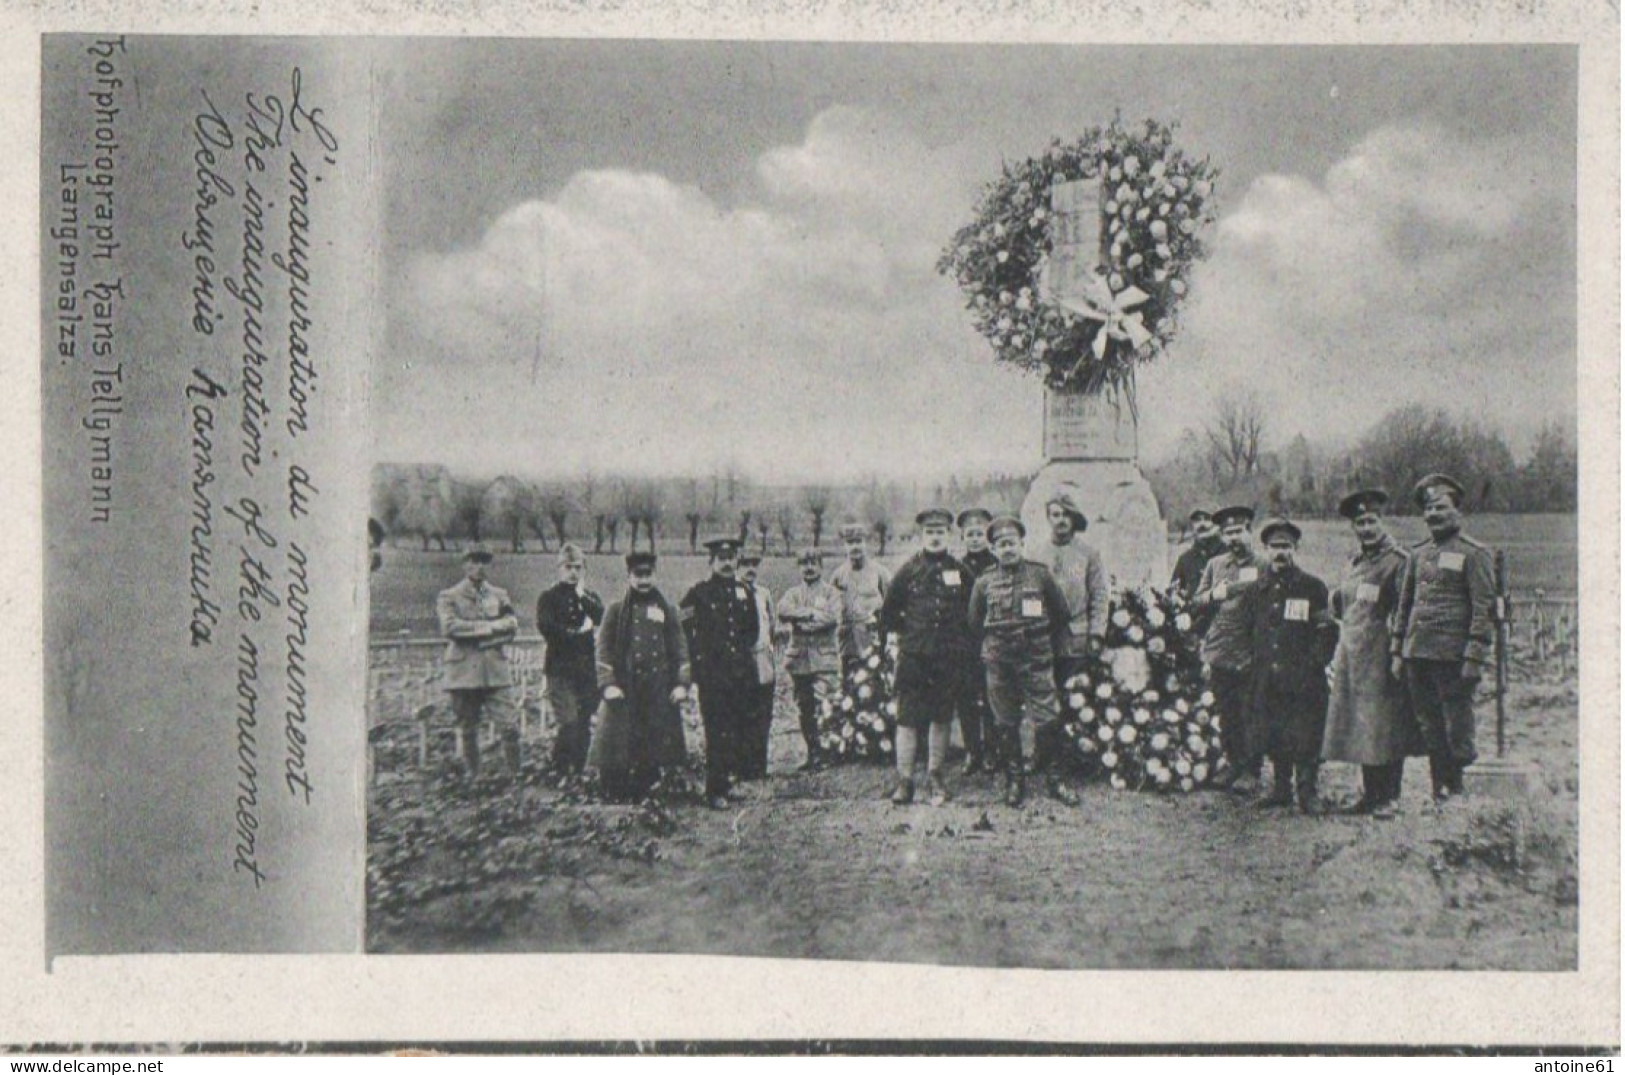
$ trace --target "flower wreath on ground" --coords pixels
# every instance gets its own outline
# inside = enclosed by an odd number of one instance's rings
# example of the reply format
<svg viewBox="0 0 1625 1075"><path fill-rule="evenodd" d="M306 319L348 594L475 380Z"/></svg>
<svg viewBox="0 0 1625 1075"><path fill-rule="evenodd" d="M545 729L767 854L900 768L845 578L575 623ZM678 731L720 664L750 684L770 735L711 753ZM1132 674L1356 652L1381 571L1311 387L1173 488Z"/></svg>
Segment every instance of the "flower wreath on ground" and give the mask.
<svg viewBox="0 0 1625 1075"><path fill-rule="evenodd" d="M1062 725L1087 770L1108 775L1112 788L1192 791L1213 776L1220 757L1220 719L1203 681L1194 616L1177 595L1150 588L1115 594L1105 642L1106 656L1096 657L1062 686ZM1138 662L1122 660L1123 653L1141 652L1150 676L1142 688L1126 682L1116 669Z"/></svg>
<svg viewBox="0 0 1625 1075"><path fill-rule="evenodd" d="M1150 119L1131 129L1117 120L1065 145L1057 138L1042 156L1004 165L1002 177L988 184L971 221L959 230L938 261L937 271L954 278L966 296L977 330L993 344L996 361L1042 374L1051 389L1132 390L1134 366L1154 359L1177 334L1176 306L1188 291L1191 268L1206 252L1198 232L1213 219L1210 199L1218 170L1207 161L1190 158L1173 143L1173 127ZM1052 251L1052 191L1056 184L1098 178L1101 198L1101 250L1090 313L1059 304L1043 293L1042 271Z"/></svg>
<svg viewBox="0 0 1625 1075"><path fill-rule="evenodd" d="M894 642L883 649L876 641L853 668L842 676L842 689L837 697L825 698L819 720L820 745L829 757L837 761L857 761L889 758L893 751L897 709L894 688L896 646Z"/></svg>

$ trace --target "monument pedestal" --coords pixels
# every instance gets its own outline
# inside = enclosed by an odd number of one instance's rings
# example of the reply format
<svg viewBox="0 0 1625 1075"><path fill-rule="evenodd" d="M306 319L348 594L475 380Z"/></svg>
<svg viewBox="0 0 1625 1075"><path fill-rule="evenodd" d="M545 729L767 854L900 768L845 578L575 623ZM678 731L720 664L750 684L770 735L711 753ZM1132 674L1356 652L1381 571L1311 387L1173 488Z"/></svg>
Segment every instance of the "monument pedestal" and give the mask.
<svg viewBox="0 0 1625 1075"><path fill-rule="evenodd" d="M1023 503L1020 516L1027 529L1029 557L1037 558L1049 535L1045 503L1060 484L1075 485L1090 525L1081 537L1100 552L1106 570L1118 587L1165 586L1168 580L1166 528L1150 486L1137 464L1137 429L1126 403L1115 403L1100 396L1054 391L1047 392L1044 437L1046 464L1037 474Z"/></svg>

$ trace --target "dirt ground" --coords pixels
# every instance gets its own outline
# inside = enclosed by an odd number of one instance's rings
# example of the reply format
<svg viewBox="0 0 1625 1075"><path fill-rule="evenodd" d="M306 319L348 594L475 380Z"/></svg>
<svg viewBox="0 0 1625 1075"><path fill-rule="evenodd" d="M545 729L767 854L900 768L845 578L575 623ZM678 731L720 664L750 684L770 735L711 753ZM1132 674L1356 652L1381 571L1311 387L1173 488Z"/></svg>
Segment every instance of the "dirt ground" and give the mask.
<svg viewBox="0 0 1625 1075"><path fill-rule="evenodd" d="M1410 762L1402 816L1386 820L1266 812L1220 791L1166 796L1085 784L1079 809L1036 798L1019 811L1001 805L993 777L955 778L952 803L897 808L885 800L890 773L876 766L851 766L809 775L791 772L803 755L791 713L777 714L770 779L747 787L749 799L727 812L710 811L675 793L664 805L594 805L579 790L550 787L534 766L517 782L494 781L471 792L450 776L451 762L426 775L405 764L380 770L369 816L369 949L378 952L497 951L683 953L1052 968L1372 968L1573 970L1577 959L1577 699L1571 682L1517 683L1512 691L1510 757L1539 764L1535 790L1521 801L1471 796L1440 811L1428 804L1425 759ZM1353 767L1327 766L1322 792L1349 802L1356 793ZM1479 713L1486 754L1493 751L1493 713L1487 705Z"/></svg>

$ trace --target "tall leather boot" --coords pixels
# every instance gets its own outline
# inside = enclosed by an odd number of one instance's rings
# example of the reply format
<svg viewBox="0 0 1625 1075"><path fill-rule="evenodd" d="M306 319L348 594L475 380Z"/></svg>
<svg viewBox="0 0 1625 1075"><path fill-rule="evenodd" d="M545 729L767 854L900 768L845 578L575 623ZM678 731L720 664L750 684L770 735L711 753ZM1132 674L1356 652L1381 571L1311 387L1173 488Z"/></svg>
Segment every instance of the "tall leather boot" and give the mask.
<svg viewBox="0 0 1625 1075"><path fill-rule="evenodd" d="M1270 794L1258 801L1257 805L1261 808L1273 808L1290 806L1293 802L1292 783L1292 766L1284 761L1274 760L1272 764L1273 780Z"/></svg>
<svg viewBox="0 0 1625 1075"><path fill-rule="evenodd" d="M1294 775L1296 783L1296 801L1300 813L1311 816L1323 813L1318 795L1318 771L1319 767L1317 762L1305 762L1294 765Z"/></svg>
<svg viewBox="0 0 1625 1075"><path fill-rule="evenodd" d="M1007 806L1020 807L1025 799L1025 761L1019 727L1002 728L1000 751L1004 765L1003 801Z"/></svg>
<svg viewBox="0 0 1625 1075"><path fill-rule="evenodd" d="M479 775L480 759L479 727L477 722L461 721L458 725L458 736L462 748L464 764L470 780L476 779Z"/></svg>
<svg viewBox="0 0 1625 1075"><path fill-rule="evenodd" d="M1034 769L1042 778L1045 790L1049 797L1066 806L1078 806L1081 799L1062 779L1058 771L1061 730L1058 723L1050 723L1035 729Z"/></svg>

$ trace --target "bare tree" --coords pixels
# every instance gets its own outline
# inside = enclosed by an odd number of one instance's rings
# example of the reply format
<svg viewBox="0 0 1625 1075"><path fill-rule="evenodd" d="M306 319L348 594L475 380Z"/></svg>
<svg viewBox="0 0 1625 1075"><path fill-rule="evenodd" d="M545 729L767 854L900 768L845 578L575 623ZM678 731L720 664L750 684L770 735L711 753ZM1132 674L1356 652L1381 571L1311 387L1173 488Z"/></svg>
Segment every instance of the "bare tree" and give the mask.
<svg viewBox="0 0 1625 1075"><path fill-rule="evenodd" d="M832 497L832 489L826 485L807 486L803 491L803 503L811 519L812 544L815 549L820 546L825 518L829 510Z"/></svg>
<svg viewBox="0 0 1625 1075"><path fill-rule="evenodd" d="M1206 427L1211 458L1214 462L1215 478L1227 471L1228 485L1234 485L1257 473L1265 425L1263 406L1255 392L1249 391L1241 393L1228 393L1218 398L1214 421Z"/></svg>
<svg viewBox="0 0 1625 1075"><path fill-rule="evenodd" d="M795 502L788 494L776 504L774 510L774 521L782 541L785 555L790 556L794 554L793 543L795 534L798 511Z"/></svg>
<svg viewBox="0 0 1625 1075"><path fill-rule="evenodd" d="M575 507L574 499L567 484L562 482L549 482L540 489L538 515L551 524L558 542L561 546L568 541L567 524L570 515ZM546 548L544 536L544 552Z"/></svg>
<svg viewBox="0 0 1625 1075"><path fill-rule="evenodd" d="M760 555L764 557L768 555L768 544L773 524L770 511L764 508L755 512L756 523L760 542Z"/></svg>
<svg viewBox="0 0 1625 1075"><path fill-rule="evenodd" d="M512 553L524 552L522 533L527 528L533 528L536 517L536 493L529 484L513 476L502 475L488 484L481 495L479 502L479 532L495 537L500 535L509 539Z"/></svg>
<svg viewBox="0 0 1625 1075"><path fill-rule="evenodd" d="M688 526L688 538L691 552L697 553L699 531L708 514L704 488L701 479L689 479L682 484L681 489L682 515ZM713 497L715 487L713 478Z"/></svg>
<svg viewBox="0 0 1625 1075"><path fill-rule="evenodd" d="M446 547L446 537L456 521L456 489L448 469L439 465L421 465L407 468L401 476L396 488L400 502L396 513L400 531L419 535L424 551L428 551L430 539L434 540L443 552Z"/></svg>

